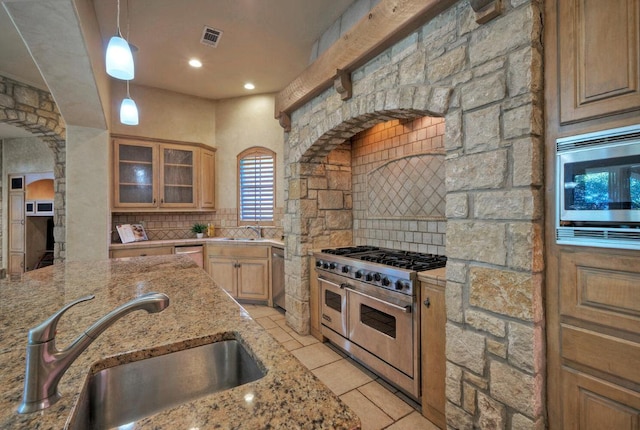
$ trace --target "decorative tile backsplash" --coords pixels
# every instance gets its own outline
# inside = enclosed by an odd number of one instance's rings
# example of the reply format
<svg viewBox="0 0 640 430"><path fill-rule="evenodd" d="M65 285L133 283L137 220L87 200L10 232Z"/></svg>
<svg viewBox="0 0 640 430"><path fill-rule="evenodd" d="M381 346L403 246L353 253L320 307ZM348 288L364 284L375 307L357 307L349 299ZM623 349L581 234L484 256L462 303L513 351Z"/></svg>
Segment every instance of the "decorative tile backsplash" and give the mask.
<svg viewBox="0 0 640 430"><path fill-rule="evenodd" d="M192 225L197 222L207 224L211 223L215 228L215 237L224 237L247 238L255 237L255 232L237 224L237 208L224 208L211 213L112 213L112 243L119 243L120 239L115 227L118 224L143 224L149 240L173 240L194 238L195 234L190 231ZM263 237L278 240L282 240L282 224L283 208L274 209L275 226L264 226L262 230Z"/></svg>
<svg viewBox="0 0 640 430"><path fill-rule="evenodd" d="M446 199L443 137L445 124L442 118L425 117L416 120L406 121L395 120L379 124L352 137L353 205L353 228L355 244L376 246L446 255L445 242L446 223L445 210Z"/></svg>
<svg viewBox="0 0 640 430"><path fill-rule="evenodd" d="M444 163L444 155L415 155L391 161L371 171L367 176L368 214L370 218L393 218L440 219L445 217L446 191L444 183L445 170Z"/></svg>

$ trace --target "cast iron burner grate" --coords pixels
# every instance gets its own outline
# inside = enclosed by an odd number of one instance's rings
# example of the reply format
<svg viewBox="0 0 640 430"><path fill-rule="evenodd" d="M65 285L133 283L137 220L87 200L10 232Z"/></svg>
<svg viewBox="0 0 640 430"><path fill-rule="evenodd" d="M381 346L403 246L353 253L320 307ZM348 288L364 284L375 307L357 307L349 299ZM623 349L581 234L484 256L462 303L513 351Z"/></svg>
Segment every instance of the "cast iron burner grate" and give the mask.
<svg viewBox="0 0 640 430"><path fill-rule="evenodd" d="M416 271L422 271L445 267L446 265L447 257L438 255L417 253L405 251L400 251L384 252L385 251L359 256L360 260Z"/></svg>
<svg viewBox="0 0 640 430"><path fill-rule="evenodd" d="M365 252L377 251L381 248L370 246L356 246L352 247L346 247L326 249L322 249L321 252L323 253L342 256L351 256L355 254L359 254Z"/></svg>

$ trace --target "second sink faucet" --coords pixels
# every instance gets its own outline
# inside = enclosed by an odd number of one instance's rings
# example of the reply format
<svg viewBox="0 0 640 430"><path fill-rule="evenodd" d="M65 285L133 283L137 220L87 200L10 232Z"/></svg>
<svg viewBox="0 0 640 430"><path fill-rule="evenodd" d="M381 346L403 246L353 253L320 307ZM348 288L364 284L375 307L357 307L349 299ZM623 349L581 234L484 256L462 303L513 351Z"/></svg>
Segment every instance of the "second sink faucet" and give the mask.
<svg viewBox="0 0 640 430"><path fill-rule="evenodd" d="M137 310L145 310L150 313L160 312L169 306L169 297L162 293L146 293L118 307L97 321L63 350L58 350L55 345L56 327L62 315L69 309L79 303L93 299L94 295L85 296L65 306L39 325L29 331L26 358L26 369L24 385L23 400L18 409L19 414L29 413L44 409L50 406L60 399L57 387L60 380L68 368L83 351L105 330L124 315Z"/></svg>
<svg viewBox="0 0 640 430"><path fill-rule="evenodd" d="M257 226L246 226L247 229L250 229L257 233L258 238L262 238L262 227L259 225L255 225Z"/></svg>

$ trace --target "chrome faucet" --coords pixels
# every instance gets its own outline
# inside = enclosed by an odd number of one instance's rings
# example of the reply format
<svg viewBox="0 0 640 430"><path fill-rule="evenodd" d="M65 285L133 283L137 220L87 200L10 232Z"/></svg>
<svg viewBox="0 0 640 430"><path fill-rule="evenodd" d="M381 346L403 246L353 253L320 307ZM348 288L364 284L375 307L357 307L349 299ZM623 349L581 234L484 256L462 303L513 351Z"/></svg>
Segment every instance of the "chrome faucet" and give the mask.
<svg viewBox="0 0 640 430"><path fill-rule="evenodd" d="M262 227L258 225L256 226L246 226L247 229L250 229L257 233L258 238L262 238Z"/></svg>
<svg viewBox="0 0 640 430"><path fill-rule="evenodd" d="M18 413L25 414L47 408L60 399L57 387L60 380L68 368L83 351L105 330L124 315L137 310L145 310L150 313L156 313L165 309L169 304L169 298L164 293L146 293L118 307L97 321L63 350L58 350L55 345L56 327L61 316L70 308L79 303L93 299L94 295L85 296L65 306L39 325L29 331L26 358L26 370L24 386L23 399L18 409Z"/></svg>

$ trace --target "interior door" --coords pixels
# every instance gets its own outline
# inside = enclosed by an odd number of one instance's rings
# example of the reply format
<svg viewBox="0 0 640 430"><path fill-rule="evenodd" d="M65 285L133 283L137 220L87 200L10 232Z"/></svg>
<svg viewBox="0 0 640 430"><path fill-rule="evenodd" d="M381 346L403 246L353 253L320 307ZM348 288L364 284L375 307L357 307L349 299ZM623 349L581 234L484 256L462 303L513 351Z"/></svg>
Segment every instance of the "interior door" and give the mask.
<svg viewBox="0 0 640 430"><path fill-rule="evenodd" d="M15 176L10 178L11 188L9 195L9 264L8 269L10 274L19 274L24 272L25 248L25 208L24 177L21 181L17 181Z"/></svg>

